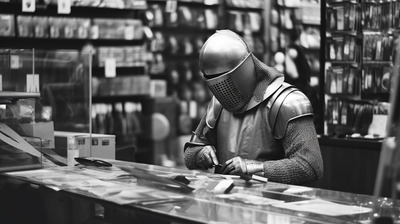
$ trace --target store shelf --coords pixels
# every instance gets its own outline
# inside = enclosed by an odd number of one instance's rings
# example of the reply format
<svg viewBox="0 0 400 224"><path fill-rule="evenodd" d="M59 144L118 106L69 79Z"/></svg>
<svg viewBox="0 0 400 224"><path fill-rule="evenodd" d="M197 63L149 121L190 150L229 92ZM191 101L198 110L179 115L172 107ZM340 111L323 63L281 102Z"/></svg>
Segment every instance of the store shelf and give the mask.
<svg viewBox="0 0 400 224"><path fill-rule="evenodd" d="M327 63L337 64L344 65L350 65L356 67L358 66L358 63L353 61L348 61L332 60L326 60Z"/></svg>
<svg viewBox="0 0 400 224"><path fill-rule="evenodd" d="M189 25L181 26L177 26L179 25L175 26L152 26L151 28L153 32L158 32L156 31L162 32L166 34L170 34L181 35L181 36L186 35L210 35L214 33L215 31L215 29L210 29L195 27Z"/></svg>
<svg viewBox="0 0 400 224"><path fill-rule="evenodd" d="M96 7L71 6L71 13L67 14L59 14L57 11L57 5L53 5L41 4L36 5L36 10L33 12L22 12L22 3L10 2L0 2L0 13L5 13L10 14L17 13L22 15L49 16L75 17L79 17L104 18L127 18L125 17L137 18L147 8L141 8L133 9L129 8L125 9L114 8Z"/></svg>
<svg viewBox="0 0 400 224"><path fill-rule="evenodd" d="M264 9L262 8L255 8L257 7L252 8L238 7L232 6L228 6L227 5L226 10L235 11L250 12L262 13Z"/></svg>
<svg viewBox="0 0 400 224"><path fill-rule="evenodd" d="M365 65L384 65L393 66L393 63L390 61L376 61L364 60L363 63Z"/></svg>
<svg viewBox="0 0 400 224"><path fill-rule="evenodd" d="M219 7L220 4L207 4L202 1L190 1L176 0L179 5L186 6L196 7L205 8L214 8ZM165 5L167 2L167 0L147 0L147 2L149 5L154 4L158 4Z"/></svg>
<svg viewBox="0 0 400 224"><path fill-rule="evenodd" d="M95 103L108 103L113 104L117 102L144 102L147 100L151 99L150 95L112 95L108 96L93 96L92 98L92 102Z"/></svg>
<svg viewBox="0 0 400 224"><path fill-rule="evenodd" d="M324 63L320 63L324 66L324 73L320 80L324 80L326 82L330 80L339 80L339 83L343 83L343 76L345 73L340 72L340 68L344 70L350 66L354 69L353 90L353 94L330 94L328 88L323 91L323 97L327 99L324 109L326 118L325 123L327 130L325 134L329 136L333 135L338 136L356 134L369 135L374 132L368 129L374 121L375 115L379 110L379 115L385 115L385 109L380 105L388 102L390 85L387 84L390 78L390 74L393 66L391 59L393 51L392 46L392 30L390 19L395 19L393 14L388 15L385 20L381 19L376 13L385 13L379 10L385 9L391 11L389 5L383 5L389 2L375 2L371 5L366 1L341 1L330 4L326 3L323 4L323 11L327 11L326 16L322 17L323 23L327 25L325 29L324 41L325 49L332 49L336 47L333 53L341 53L343 57L345 51L349 52L349 46L354 45L358 55L354 54L351 61L333 61L326 58ZM340 147L379 148L380 141L362 137L355 139L347 139L338 145ZM341 125L338 121L344 119L346 125ZM395 8L397 3L391 3L390 6ZM325 56L329 56L333 52L328 52ZM354 37L349 39L349 35ZM337 70L337 72L332 72L332 70ZM330 29L335 27L337 30ZM329 80L325 80L328 76Z"/></svg>
<svg viewBox="0 0 400 224"><path fill-rule="evenodd" d="M388 93L377 93L371 92L369 93L363 93L361 94L363 99L373 101L385 102L389 102L390 96L390 94Z"/></svg>
<svg viewBox="0 0 400 224"><path fill-rule="evenodd" d="M83 46L89 43L95 46L118 46L137 45L141 45L145 42L143 39L139 40L134 40L112 39L82 39L50 38L37 38L33 37L29 38L25 37L0 37L0 48L28 49L32 48L49 49L56 49L60 48L65 49L76 49L80 50Z"/></svg>
<svg viewBox="0 0 400 224"><path fill-rule="evenodd" d="M358 2L358 0L336 0L334 1L330 1L326 3L326 4L330 6L341 5L342 3L346 3L357 4Z"/></svg>
<svg viewBox="0 0 400 224"><path fill-rule="evenodd" d="M345 35L358 36L362 35L358 32L353 30L326 30L326 33L327 37L334 35Z"/></svg>
<svg viewBox="0 0 400 224"><path fill-rule="evenodd" d="M172 60L176 61L183 60L198 60L199 56L199 54L198 53L194 54L187 55L183 54L173 54L167 53L169 54L165 54L165 60L169 60L168 61Z"/></svg>
<svg viewBox="0 0 400 224"><path fill-rule="evenodd" d="M125 76L138 75L142 75L146 73L146 65L140 65L136 66L130 66L116 67L116 72L117 76ZM92 70L93 77L104 77L105 75L105 68L103 67L93 67Z"/></svg>
<svg viewBox="0 0 400 224"><path fill-rule="evenodd" d="M326 136L319 136L319 141L320 145L322 145L326 146L327 145L337 147L350 148L354 148L370 150L375 150L380 151L382 144L382 139L378 138L377 139L365 138L341 138Z"/></svg>
<svg viewBox="0 0 400 224"><path fill-rule="evenodd" d="M319 20L314 21L310 20L304 21L306 20L301 20L301 24L304 26L308 26L319 27L321 26L321 21Z"/></svg>

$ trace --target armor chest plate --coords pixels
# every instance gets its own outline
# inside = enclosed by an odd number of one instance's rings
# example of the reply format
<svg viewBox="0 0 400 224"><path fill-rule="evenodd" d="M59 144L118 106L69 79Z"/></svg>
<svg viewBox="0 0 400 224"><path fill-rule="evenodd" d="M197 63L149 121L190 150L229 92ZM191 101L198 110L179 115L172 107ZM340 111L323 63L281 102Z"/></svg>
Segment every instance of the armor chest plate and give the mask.
<svg viewBox="0 0 400 224"><path fill-rule="evenodd" d="M238 156L249 159L254 159L262 161L280 159L284 158L284 151L280 141L274 138L267 119L269 110L266 106L266 102L263 102L258 106L241 114L234 114L222 109L217 125L217 155L220 162L224 162L229 159Z"/></svg>

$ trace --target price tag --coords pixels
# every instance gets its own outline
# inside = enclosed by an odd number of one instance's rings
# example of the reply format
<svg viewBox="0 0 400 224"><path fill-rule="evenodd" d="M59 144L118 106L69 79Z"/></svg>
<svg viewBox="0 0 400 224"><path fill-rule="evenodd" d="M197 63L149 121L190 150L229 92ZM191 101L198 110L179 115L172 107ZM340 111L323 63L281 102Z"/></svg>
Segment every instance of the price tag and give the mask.
<svg viewBox="0 0 400 224"><path fill-rule="evenodd" d="M61 14L70 14L71 12L71 0L58 0L57 9L58 13Z"/></svg>
<svg viewBox="0 0 400 224"><path fill-rule="evenodd" d="M218 0L204 0L204 4L207 5L214 5L218 4Z"/></svg>
<svg viewBox="0 0 400 224"><path fill-rule="evenodd" d="M26 77L27 83L27 90L26 92L38 93L39 91L39 74L27 74L27 79Z"/></svg>
<svg viewBox="0 0 400 224"><path fill-rule="evenodd" d="M126 26L124 31L125 37L126 40L130 40L134 39L134 27L133 25L131 26Z"/></svg>
<svg viewBox="0 0 400 224"><path fill-rule="evenodd" d="M22 3L22 12L34 12L36 8L36 0L23 0Z"/></svg>
<svg viewBox="0 0 400 224"><path fill-rule="evenodd" d="M146 26L143 26L143 32L146 36L148 39L152 39L153 37L154 36L152 31L150 27Z"/></svg>
<svg viewBox="0 0 400 224"><path fill-rule="evenodd" d="M166 12L176 12L177 10L177 0L167 0L166 5Z"/></svg>
<svg viewBox="0 0 400 224"><path fill-rule="evenodd" d="M197 102L192 100L189 103L189 114L190 118L196 118L197 116Z"/></svg>
<svg viewBox="0 0 400 224"><path fill-rule="evenodd" d="M374 114L373 117L372 121L369 127L368 133L374 134L382 137L386 136L386 127L387 123L388 115L380 114Z"/></svg>
<svg viewBox="0 0 400 224"><path fill-rule="evenodd" d="M116 76L116 62L115 58L106 58L105 61L105 77L107 77L111 78Z"/></svg>
<svg viewBox="0 0 400 224"><path fill-rule="evenodd" d="M19 69L19 62L20 64L19 60L19 56L17 55L11 55L10 60L10 68L13 69Z"/></svg>
<svg viewBox="0 0 400 224"><path fill-rule="evenodd" d="M91 39L98 39L99 37L99 26L97 25L92 25L91 28Z"/></svg>
<svg viewBox="0 0 400 224"><path fill-rule="evenodd" d="M0 74L0 91L2 91L2 74Z"/></svg>

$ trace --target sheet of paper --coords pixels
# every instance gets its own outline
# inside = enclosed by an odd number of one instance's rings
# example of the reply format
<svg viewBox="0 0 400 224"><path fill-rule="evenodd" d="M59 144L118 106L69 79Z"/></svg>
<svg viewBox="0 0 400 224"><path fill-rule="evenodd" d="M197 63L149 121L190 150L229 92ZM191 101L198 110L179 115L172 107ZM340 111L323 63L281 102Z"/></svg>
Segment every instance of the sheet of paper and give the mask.
<svg viewBox="0 0 400 224"><path fill-rule="evenodd" d="M299 194L307 192L313 191L313 189L308 187L300 186L290 186L287 190L283 191L286 193L293 194Z"/></svg>
<svg viewBox="0 0 400 224"><path fill-rule="evenodd" d="M46 175L50 173L52 173L52 171L44 169L40 169L36 170L29 170L19 171L11 172L7 172L7 174L17 176L22 176L27 178L36 176L41 175Z"/></svg>
<svg viewBox="0 0 400 224"><path fill-rule="evenodd" d="M136 203L144 200L173 198L177 196L175 193L163 191L138 185L135 178L131 177L130 179L124 181L123 177L119 180L103 180L100 178L106 178L115 177L115 175L126 174L126 172L116 169L111 171L105 170L95 170L86 168L70 167L58 167L56 168L24 171L12 172L7 173L7 174L19 177L24 177L34 182L38 182L46 186L55 190L64 190L77 191L84 194L97 196L97 197L112 201L119 204L123 204Z"/></svg>
<svg viewBox="0 0 400 224"><path fill-rule="evenodd" d="M249 204L262 205L267 205L279 203L283 203L284 201L273 199L271 199L259 196L246 194L244 193L235 193L231 194L223 194L217 195L218 198L222 198L230 200L238 201Z"/></svg>
<svg viewBox="0 0 400 224"><path fill-rule="evenodd" d="M319 199L315 199L313 200L302 201L286 203L273 204L272 206L278 207L280 208L306 212L321 214L321 215L334 216L351 215L370 212L373 209L364 207L348 205L341 204L328 201Z"/></svg>

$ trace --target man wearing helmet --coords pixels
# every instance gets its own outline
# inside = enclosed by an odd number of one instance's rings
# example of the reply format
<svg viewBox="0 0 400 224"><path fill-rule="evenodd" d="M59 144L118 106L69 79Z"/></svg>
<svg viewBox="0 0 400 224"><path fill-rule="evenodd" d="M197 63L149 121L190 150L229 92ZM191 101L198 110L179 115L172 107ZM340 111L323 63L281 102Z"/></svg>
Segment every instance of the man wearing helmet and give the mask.
<svg viewBox="0 0 400 224"><path fill-rule="evenodd" d="M221 163L223 167L214 169L217 173L228 174L253 174L265 176L271 181L293 184L306 184L321 178L323 173L323 163L313 120L313 114L311 104L307 97L299 90L284 82L283 74L259 61L252 53L248 46L240 36L230 30L220 30L211 36L205 43L200 51L200 67L204 80L213 94L213 97L208 106L207 111L189 141L184 145L184 157L186 166L190 169L210 169Z"/></svg>

